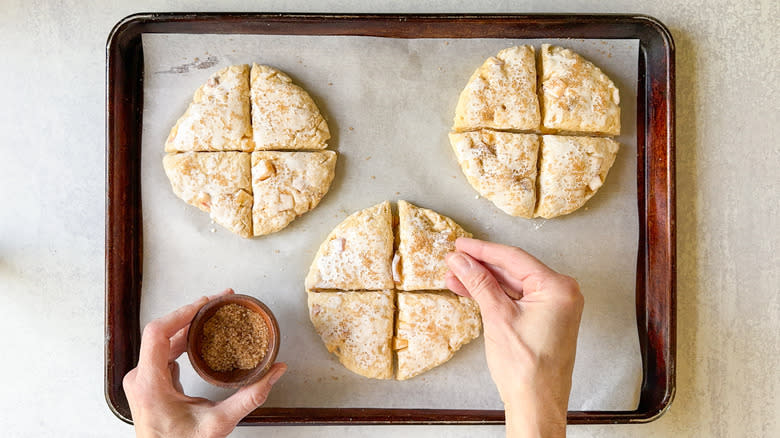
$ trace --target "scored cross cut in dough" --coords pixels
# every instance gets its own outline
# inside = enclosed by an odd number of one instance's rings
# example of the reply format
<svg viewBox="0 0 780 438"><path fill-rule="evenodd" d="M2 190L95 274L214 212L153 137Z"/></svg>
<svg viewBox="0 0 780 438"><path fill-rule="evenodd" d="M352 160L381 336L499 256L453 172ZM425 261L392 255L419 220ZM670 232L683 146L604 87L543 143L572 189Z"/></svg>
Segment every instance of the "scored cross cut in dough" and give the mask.
<svg viewBox="0 0 780 438"><path fill-rule="evenodd" d="M463 171L469 182L481 195L492 202L504 212L513 216L528 218L533 216L536 198L537 156L540 138L534 134L519 134L486 130L461 133L449 133L450 142Z"/></svg>
<svg viewBox="0 0 780 438"><path fill-rule="evenodd" d="M586 133L616 135L620 135L620 121L619 92L610 78L605 75L598 67L571 50L545 44L541 51L541 96L543 129L547 132L578 133Z"/></svg>
<svg viewBox="0 0 780 438"><path fill-rule="evenodd" d="M398 249L393 261L393 274L398 290L408 290L446 289L445 280L445 273L449 270L444 258L448 253L455 250L455 240L459 237L471 237L471 234L467 232L451 219L431 210L415 206L403 200L398 200L398 206L399 224L397 237L398 241Z"/></svg>
<svg viewBox="0 0 780 438"><path fill-rule="evenodd" d="M461 93L456 109L453 130L459 132L482 128L513 130L538 130L540 125L540 114L536 88L537 83L534 50L532 46L525 45L504 49L495 56L487 59L481 67L476 70Z"/></svg>
<svg viewBox="0 0 780 438"><path fill-rule="evenodd" d="M329 188L334 176L336 161L336 153L332 151L289 152L255 151L251 155L252 173L252 184L254 196L253 219L253 232L256 237L281 230L297 217L316 207Z"/></svg>
<svg viewBox="0 0 780 438"><path fill-rule="evenodd" d="M322 149L326 147L326 141L331 137L328 126L310 95L303 89L293 83L290 77L280 71L268 66L253 64L251 71L251 89L252 123L254 135L255 150L285 150Z"/></svg>
<svg viewBox="0 0 780 438"><path fill-rule="evenodd" d="M381 291L339 292L308 292L309 315L315 329L322 339L328 351L336 355L346 368L358 374L369 378L388 379L393 377L393 355L392 346L394 310L394 291Z"/></svg>
<svg viewBox="0 0 780 438"><path fill-rule="evenodd" d="M212 75L195 93L192 101L186 111L171 130L165 145L165 152L204 151L251 151L253 148L249 98L249 65L234 65L225 68Z"/></svg>
<svg viewBox="0 0 780 438"><path fill-rule="evenodd" d="M459 296L447 291L429 292L398 292L398 313L395 331L394 347L396 350L398 367L396 376L398 380L406 380L448 361L461 347L479 336L481 329L481 321L478 305L473 299Z"/></svg>
<svg viewBox="0 0 780 438"><path fill-rule="evenodd" d="M379 290L392 289L394 285L391 270L391 261L393 254L393 241L392 218L390 203L386 201L379 204L352 214L334 228L319 248L305 281L306 291L351 290Z"/></svg>
<svg viewBox="0 0 780 438"><path fill-rule="evenodd" d="M250 173L250 154L240 152L187 152L166 155L163 160L163 167L171 183L174 193L184 201L209 213L213 220L235 233L247 238L252 236L252 191Z"/></svg>
<svg viewBox="0 0 780 438"><path fill-rule="evenodd" d="M610 138L543 135L542 139L538 180L539 198L535 213L537 217L550 218L570 213L585 204L603 184L618 152L619 144Z"/></svg>

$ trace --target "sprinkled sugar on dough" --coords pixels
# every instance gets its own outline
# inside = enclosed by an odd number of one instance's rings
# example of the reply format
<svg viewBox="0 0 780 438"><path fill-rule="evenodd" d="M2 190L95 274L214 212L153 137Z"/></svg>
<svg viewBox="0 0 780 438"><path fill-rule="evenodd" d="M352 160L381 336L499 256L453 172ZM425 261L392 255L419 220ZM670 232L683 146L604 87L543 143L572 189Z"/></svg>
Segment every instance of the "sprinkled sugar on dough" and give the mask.
<svg viewBox="0 0 780 438"><path fill-rule="evenodd" d="M534 63L533 48L526 46L508 48L490 58L475 72L460 95L450 142L467 180L478 192L507 214L524 218L539 217L550 218L574 212L591 198L602 184L615 159L619 144L610 139L590 136L614 136L620 133L620 102L619 91L610 78L592 63L569 49L543 44L538 65ZM547 147L546 153L539 152L539 138L534 134L560 134L560 138L545 136ZM528 101L530 92L535 98L538 90L537 106L516 104ZM539 89L524 84L531 76L535 85L538 71ZM516 121L534 119L536 124L521 124Z"/></svg>
<svg viewBox="0 0 780 438"><path fill-rule="evenodd" d="M348 217L333 230L321 245L310 268L305 284L307 290L312 291L343 290L379 290L392 289L394 284L391 272L391 261L393 254L392 216L389 202L386 201L375 206L357 212Z"/></svg>
<svg viewBox="0 0 780 438"><path fill-rule="evenodd" d="M192 102L171 131L165 144L165 152L204 151L251 151L253 148L249 98L249 65L234 65L223 69L214 74L195 93Z"/></svg>
<svg viewBox="0 0 780 438"><path fill-rule="evenodd" d="M308 292L309 315L316 331L321 337L328 351L336 355L346 368L362 376L379 379L391 379L393 375L393 352L391 346L393 336L394 300L394 291L389 290L374 292L369 291L351 292Z"/></svg>
<svg viewBox="0 0 780 438"><path fill-rule="evenodd" d="M542 139L538 182L539 188L539 199L535 213L536 217L550 218L569 213L585 204L603 184L618 152L619 144L612 139L593 137L579 137L544 135Z"/></svg>
<svg viewBox="0 0 780 438"><path fill-rule="evenodd" d="M544 130L548 132L583 133L614 135L620 135L620 104L619 92L610 78L605 75L598 67L571 50L545 44L541 51L541 85L542 121Z"/></svg>
<svg viewBox="0 0 780 438"><path fill-rule="evenodd" d="M269 66L253 64L251 71L251 88L252 122L255 146L255 150L283 150L322 149L326 147L326 142L330 137L329 129L317 106L306 91L293 83L289 76Z"/></svg>
<svg viewBox="0 0 780 438"><path fill-rule="evenodd" d="M252 184L254 196L253 217L253 231L255 236L265 235L282 229L299 216L316 207L329 188L334 176L336 161L336 153L332 151L298 152L282 152L258 151L252 153Z"/></svg>
<svg viewBox="0 0 780 438"><path fill-rule="evenodd" d="M474 300L456 295L449 291L429 292L398 292L398 312L394 345L396 350L398 367L396 376L398 380L406 380L433 368L449 360L461 347L479 336L481 329L481 320L478 306Z"/></svg>
<svg viewBox="0 0 780 438"><path fill-rule="evenodd" d="M495 56L487 59L481 67L476 70L461 93L456 109L453 130L459 132L482 128L525 130L539 130L540 114L536 90L536 74L534 48L526 45L504 49Z"/></svg>
<svg viewBox="0 0 780 438"><path fill-rule="evenodd" d="M444 277L448 269L444 257L450 252L455 250L455 240L459 237L471 237L471 234L467 232L451 219L433 211L415 206L403 200L398 200L399 219L398 236L398 259L396 265L397 288L403 290L446 289Z"/></svg>
<svg viewBox="0 0 780 438"><path fill-rule="evenodd" d="M329 188L334 176L336 152L324 151L329 134L328 127L308 93L292 83L289 77L278 70L254 64L250 72L249 65L236 65L224 68L213 75L196 91L192 103L171 131L165 145L165 150L172 153L164 158L163 164L177 196L211 214L213 220L243 237L259 236L280 231L297 217L316 207ZM251 166L247 167L249 154L237 160L235 153L254 151L254 137L262 140L251 158ZM265 149L319 149L311 152L272 152ZM243 178L250 179L249 186L243 180L237 185L235 175L239 166ZM214 155L186 155L193 151Z"/></svg>
<svg viewBox="0 0 780 438"><path fill-rule="evenodd" d="M252 236L252 190L250 178L250 154L239 152L186 152L188 153L169 154L164 157L163 166L176 196L210 214L213 220L233 232L247 238Z"/></svg>
<svg viewBox="0 0 780 438"><path fill-rule="evenodd" d="M533 216L536 199L537 156L539 145L539 136L532 134L519 134L487 130L449 134L450 142L463 171L469 182L481 195L492 202L504 212L513 216L528 218Z"/></svg>

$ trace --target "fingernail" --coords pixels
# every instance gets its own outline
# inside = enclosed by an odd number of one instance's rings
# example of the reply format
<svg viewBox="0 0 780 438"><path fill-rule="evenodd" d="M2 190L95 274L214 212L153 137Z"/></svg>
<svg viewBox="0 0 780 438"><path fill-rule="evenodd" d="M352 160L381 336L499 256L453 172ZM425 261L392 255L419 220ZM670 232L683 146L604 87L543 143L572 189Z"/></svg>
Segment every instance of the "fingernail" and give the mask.
<svg viewBox="0 0 780 438"><path fill-rule="evenodd" d="M286 367L279 367L274 370L273 370L271 375L269 378L269 383L270 385L274 385L282 376L286 371Z"/></svg>
<svg viewBox="0 0 780 438"><path fill-rule="evenodd" d="M455 270L462 271L467 270L471 268L471 264L469 260L463 255L456 252L449 255L447 259L447 263Z"/></svg>

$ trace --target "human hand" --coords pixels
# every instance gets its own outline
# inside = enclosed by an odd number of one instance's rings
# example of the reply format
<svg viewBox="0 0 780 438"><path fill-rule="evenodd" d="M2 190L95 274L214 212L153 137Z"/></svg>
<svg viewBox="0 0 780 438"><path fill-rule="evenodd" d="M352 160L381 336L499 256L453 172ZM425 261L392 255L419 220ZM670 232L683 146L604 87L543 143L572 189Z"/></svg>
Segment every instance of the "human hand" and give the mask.
<svg viewBox="0 0 780 438"><path fill-rule="evenodd" d="M486 355L489 369L505 406L508 437L554 437L565 436L566 416L576 349L576 343L584 300L577 283L573 278L557 273L529 254L517 248L473 239L459 238L456 242L456 251L446 256L449 269L446 278L447 287L455 293L475 299L479 305L483 321Z"/></svg>
<svg viewBox="0 0 780 438"><path fill-rule="evenodd" d="M284 374L287 365L277 362L264 377L256 383L242 388L225 400L217 402L202 398L184 395L179 378L179 367L176 360L186 349L188 331L190 322L199 309L211 299L234 292L230 289L208 298L204 297L169 314L148 323L143 332L138 365L125 376L123 383L135 425L136 436L140 438L159 437L187 437L208 438L227 437L240 420L265 402L273 384Z"/></svg>

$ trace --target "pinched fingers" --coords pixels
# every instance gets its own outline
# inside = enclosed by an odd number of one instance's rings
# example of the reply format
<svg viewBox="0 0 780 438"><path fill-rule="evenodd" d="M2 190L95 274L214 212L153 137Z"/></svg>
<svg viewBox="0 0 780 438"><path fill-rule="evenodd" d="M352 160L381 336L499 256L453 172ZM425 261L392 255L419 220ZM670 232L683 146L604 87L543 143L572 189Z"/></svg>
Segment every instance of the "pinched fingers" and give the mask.
<svg viewBox="0 0 780 438"><path fill-rule="evenodd" d="M468 254L475 259L495 266L504 269L507 274L522 282L523 279L529 275L537 273L555 273L549 267L528 253L518 248L510 246L468 238L458 238L456 241L456 249L461 252Z"/></svg>
<svg viewBox="0 0 780 438"><path fill-rule="evenodd" d="M505 294L509 296L513 300L518 300L522 298L522 288L514 288L507 285L500 269L491 265L483 264L495 277ZM472 298L471 296L466 288L455 275L452 271L447 271L445 274L445 284L449 290L461 296Z"/></svg>
<svg viewBox="0 0 780 438"><path fill-rule="evenodd" d="M514 303L488 269L468 255L459 252L449 253L446 259L449 267L456 278L466 290L469 296L476 300L479 305L484 320L488 321L497 320L508 322L513 319L517 310ZM456 289L460 289L451 278L448 283Z"/></svg>

